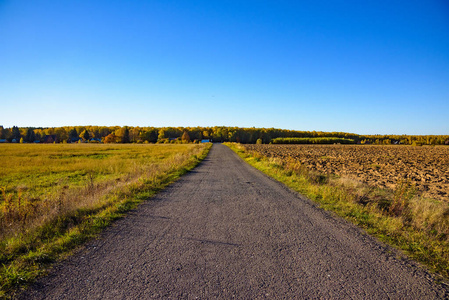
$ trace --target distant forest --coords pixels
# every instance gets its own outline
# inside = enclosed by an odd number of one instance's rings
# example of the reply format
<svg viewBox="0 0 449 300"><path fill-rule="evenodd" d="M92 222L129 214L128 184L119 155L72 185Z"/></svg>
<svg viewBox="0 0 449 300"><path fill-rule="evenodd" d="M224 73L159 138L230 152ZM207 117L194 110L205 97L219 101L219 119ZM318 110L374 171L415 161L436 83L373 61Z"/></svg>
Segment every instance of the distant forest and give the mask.
<svg viewBox="0 0 449 300"><path fill-rule="evenodd" d="M35 143L69 143L80 142L107 143L182 143L208 141L217 142L261 143L265 144L274 143L318 143L337 143L341 142L359 144L388 144L429 145L449 145L449 135L361 135L352 133L338 132L304 131L289 130L270 128L247 128L218 126L212 127L163 127L159 128L153 127L87 126L40 128L29 127L21 128L15 126L8 128L0 127L0 142Z"/></svg>

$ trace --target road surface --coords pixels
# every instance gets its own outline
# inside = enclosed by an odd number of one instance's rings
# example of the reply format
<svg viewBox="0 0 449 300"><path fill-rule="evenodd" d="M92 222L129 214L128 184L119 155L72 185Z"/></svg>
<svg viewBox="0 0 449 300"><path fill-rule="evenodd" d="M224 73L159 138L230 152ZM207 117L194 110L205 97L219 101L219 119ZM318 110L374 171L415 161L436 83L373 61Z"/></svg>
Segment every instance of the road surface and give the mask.
<svg viewBox="0 0 449 300"><path fill-rule="evenodd" d="M41 279L22 295L22 299L222 299L429 299L447 298L448 294L445 286L434 282L431 276L413 263L400 258L397 252L379 243L350 224L319 209L310 201L286 188L248 165L224 145L216 144L202 163L175 183L106 230L99 239L89 242L83 250L53 268L50 275Z"/></svg>

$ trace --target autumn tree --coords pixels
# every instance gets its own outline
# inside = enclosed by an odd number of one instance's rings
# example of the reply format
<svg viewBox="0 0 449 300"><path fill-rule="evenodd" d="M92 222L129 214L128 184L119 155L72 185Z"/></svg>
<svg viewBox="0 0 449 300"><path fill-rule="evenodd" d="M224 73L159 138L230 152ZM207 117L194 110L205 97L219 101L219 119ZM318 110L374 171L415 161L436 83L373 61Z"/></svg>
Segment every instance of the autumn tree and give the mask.
<svg viewBox="0 0 449 300"><path fill-rule="evenodd" d="M69 136L68 133L64 127L59 127L61 128L57 128L55 129L55 133L57 136L59 141L63 141L68 139Z"/></svg>
<svg viewBox="0 0 449 300"><path fill-rule="evenodd" d="M210 139L210 132L208 130L204 130L202 133L203 139Z"/></svg>
<svg viewBox="0 0 449 300"><path fill-rule="evenodd" d="M90 139L90 135L88 131L89 130L85 130L81 132L79 136L81 138L85 141L88 141Z"/></svg>
<svg viewBox="0 0 449 300"><path fill-rule="evenodd" d="M182 135L181 139L183 143L190 143L191 141L190 137L187 131L184 131L183 135Z"/></svg>
<svg viewBox="0 0 449 300"><path fill-rule="evenodd" d="M113 133L112 133L108 135L104 138L104 143L114 143L116 142L116 138L117 138L115 134Z"/></svg>
<svg viewBox="0 0 449 300"><path fill-rule="evenodd" d="M165 133L165 129L163 128L161 128L158 133L158 137L157 140L159 143L165 141L163 140L167 139L167 137Z"/></svg>
<svg viewBox="0 0 449 300"><path fill-rule="evenodd" d="M137 142L141 142L142 140L140 135L141 131L141 128L139 127L133 127L135 128L131 128L131 130L129 132L130 138L130 142L134 142L133 143Z"/></svg>
<svg viewBox="0 0 449 300"><path fill-rule="evenodd" d="M266 144L277 138L338 138L351 139L358 143L363 141L367 144L371 144L375 143L382 144L419 144L444 145L449 139L449 135L419 135L415 136L407 135L360 135L351 133L339 132L305 131L301 131L270 128L248 128L217 126L213 127L165 127L159 128L153 127L149 127L91 126L59 127L53 128L38 128L31 130L26 127L20 128L16 126L9 128L4 128L0 125L0 139L6 139L11 142L14 138L18 142L22 136L25 142L33 142L32 130L35 136L33 140L39 140L47 135L51 135L55 134L59 140L66 140L69 138L76 142L80 137L86 141L89 133L89 139L93 137L103 139L114 132L114 137L113 142L134 142L145 141L154 143L157 142L168 142L177 138L181 141L186 141L182 137L185 131L189 136L190 140L212 139L213 141L224 142L256 143L259 138Z"/></svg>
<svg viewBox="0 0 449 300"><path fill-rule="evenodd" d="M107 127L103 127L105 126L98 128L98 136L95 137L100 138L105 137L111 133L111 129Z"/></svg>

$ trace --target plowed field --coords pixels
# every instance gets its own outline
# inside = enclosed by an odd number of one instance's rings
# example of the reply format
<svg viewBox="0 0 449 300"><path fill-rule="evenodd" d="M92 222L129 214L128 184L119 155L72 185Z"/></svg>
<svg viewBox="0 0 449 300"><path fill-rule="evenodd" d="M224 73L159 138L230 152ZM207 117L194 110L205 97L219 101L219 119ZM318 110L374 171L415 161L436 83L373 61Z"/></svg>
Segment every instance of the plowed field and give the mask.
<svg viewBox="0 0 449 300"><path fill-rule="evenodd" d="M349 177L374 186L393 189L400 180L407 179L416 185L417 190L424 196L441 200L449 201L449 147L444 146L428 147L399 146L357 145L243 145L249 150L256 151L264 156L284 159L291 158L298 160L309 169L324 173L335 174L340 176Z"/></svg>

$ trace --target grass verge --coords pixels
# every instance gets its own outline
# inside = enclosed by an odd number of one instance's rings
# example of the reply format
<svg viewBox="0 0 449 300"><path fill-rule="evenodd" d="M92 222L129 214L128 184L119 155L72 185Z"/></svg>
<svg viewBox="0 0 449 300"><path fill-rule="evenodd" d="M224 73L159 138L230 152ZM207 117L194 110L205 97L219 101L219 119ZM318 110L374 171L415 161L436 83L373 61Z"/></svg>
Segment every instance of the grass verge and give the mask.
<svg viewBox="0 0 449 300"><path fill-rule="evenodd" d="M104 195L98 196L98 201L91 205L67 211L32 230L25 230L12 236L1 240L0 247L0 298L12 298L24 287L38 277L44 275L52 263L70 255L76 248L97 235L115 220L125 215L125 213L151 197L168 185L193 168L206 157L211 147L211 143L205 146L195 148L195 151L172 157L163 163L156 165L150 172L138 174L136 178L129 178L126 183L118 184L116 188L108 189Z"/></svg>
<svg viewBox="0 0 449 300"><path fill-rule="evenodd" d="M406 182L401 183L394 191L375 188L344 178L309 171L297 161L268 158L254 151L248 151L239 144L226 143L226 145L252 166L294 190L306 196L319 204L321 208L331 211L362 228L368 233L386 243L402 250L411 258L427 266L430 270L439 274L441 279L446 281L449 277L449 243L448 239L449 219L449 208L447 204L430 199L421 198L415 195L413 187Z"/></svg>

